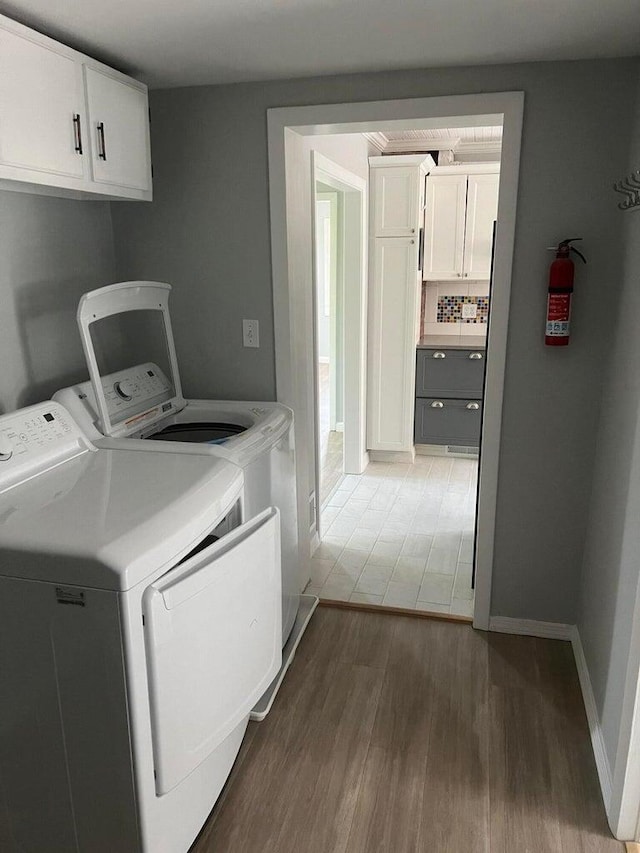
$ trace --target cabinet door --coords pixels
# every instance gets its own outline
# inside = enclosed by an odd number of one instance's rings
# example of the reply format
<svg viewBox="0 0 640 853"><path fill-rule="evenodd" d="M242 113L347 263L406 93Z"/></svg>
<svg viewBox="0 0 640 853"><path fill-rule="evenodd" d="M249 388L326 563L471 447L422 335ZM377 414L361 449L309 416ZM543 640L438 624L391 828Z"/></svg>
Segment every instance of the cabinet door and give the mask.
<svg viewBox="0 0 640 853"><path fill-rule="evenodd" d="M453 445L479 447L482 415L482 401L471 399L453 399L419 398L416 402L415 425L415 443L420 444Z"/></svg>
<svg viewBox="0 0 640 853"><path fill-rule="evenodd" d="M474 399L483 397L485 354L483 350L417 349L416 396L421 397L441 396L451 398L469 397Z"/></svg>
<svg viewBox="0 0 640 853"><path fill-rule="evenodd" d="M490 279L491 253L493 223L497 217L499 181L499 174L487 174L485 175L469 175L468 182L466 223L465 228L464 277L472 279Z"/></svg>
<svg viewBox="0 0 640 853"><path fill-rule="evenodd" d="M148 190L151 186L149 136L148 96L145 90L90 67L85 67L85 75L90 128L93 178L96 182L135 189Z"/></svg>
<svg viewBox="0 0 640 853"><path fill-rule="evenodd" d="M404 238L376 238L375 243L370 292L370 299L367 442L369 450L409 451L412 447L415 369L415 326L418 307L417 240Z"/></svg>
<svg viewBox="0 0 640 853"><path fill-rule="evenodd" d="M428 176L426 184L426 197L423 275L423 280L456 280L462 277L463 267L467 175Z"/></svg>
<svg viewBox="0 0 640 853"><path fill-rule="evenodd" d="M420 192L421 173L418 166L405 165L392 167L377 167L373 168L374 192L374 237L409 237L417 234L419 226Z"/></svg>
<svg viewBox="0 0 640 853"><path fill-rule="evenodd" d="M78 143L78 125L81 121L82 87L81 66L61 48L59 52L50 45L44 45L0 27L0 166L3 177L46 183L46 173L83 179L84 161ZM37 173L29 176L28 171Z"/></svg>

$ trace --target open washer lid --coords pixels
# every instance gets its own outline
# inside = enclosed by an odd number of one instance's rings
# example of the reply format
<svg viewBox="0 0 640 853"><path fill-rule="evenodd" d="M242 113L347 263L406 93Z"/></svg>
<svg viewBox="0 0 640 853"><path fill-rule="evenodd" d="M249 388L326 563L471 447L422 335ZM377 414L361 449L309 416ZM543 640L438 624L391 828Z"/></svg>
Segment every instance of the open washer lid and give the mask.
<svg viewBox="0 0 640 853"><path fill-rule="evenodd" d="M171 287L168 283L148 281L132 281L113 284L85 294L80 300L77 316L82 342L99 413L101 433L108 436L124 437L185 407L182 392L168 306Z"/></svg>

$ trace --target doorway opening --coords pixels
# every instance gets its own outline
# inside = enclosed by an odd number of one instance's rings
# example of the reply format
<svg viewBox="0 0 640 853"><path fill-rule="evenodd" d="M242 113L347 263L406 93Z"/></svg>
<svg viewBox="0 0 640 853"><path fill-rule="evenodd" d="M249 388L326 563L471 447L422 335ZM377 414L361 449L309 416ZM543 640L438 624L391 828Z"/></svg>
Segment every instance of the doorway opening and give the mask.
<svg viewBox="0 0 640 853"><path fill-rule="evenodd" d="M315 239L316 321L318 424L319 486L321 512L329 497L336 488L344 473L344 425L343 402L344 344L343 321L343 270L341 262L343 238L343 196L340 191L316 178L315 187Z"/></svg>
<svg viewBox="0 0 640 853"><path fill-rule="evenodd" d="M465 387L459 397L446 394L447 387L425 387L425 405L416 396L416 343L425 329L426 314L435 305L437 315L459 311L452 322L475 320L484 311L488 315L488 294L471 293L470 275L465 294L424 290L422 279L406 291L415 305L393 299L394 288L376 288L377 269L381 263L391 280L408 282L422 241L417 233L378 233L374 207L369 205L368 276L362 277L359 323L345 321L345 342L355 335L362 344L360 365L365 367L358 390L369 399L360 399L359 432L365 437L360 449L360 467L346 473L328 500L324 518L309 527L301 520L301 585L306 587L314 552L313 592L322 572L323 597L436 612L452 612L450 602L440 607L416 606L420 601L437 606L445 584L453 589L462 562L469 577L475 572L474 626L487 629L489 621L499 442L522 113L522 93L471 96L269 110L273 271L279 399L295 408L297 424L299 506L318 495L315 456L315 346L309 346L313 337L313 145L315 137L367 134L367 136L448 128L461 129L503 126L490 333L483 352L468 329L460 331L473 362L487 366L482 403L478 405L474 387ZM482 416L482 452L479 458L466 450L474 442L439 440L430 415L444 411L447 434L455 438L469 439L469 422ZM378 406L378 422L371 408L378 392L403 387L400 405ZM388 438L391 428L411 424L410 448ZM455 346L444 347L440 341L432 357L444 350L447 365L455 366ZM404 372L398 383L389 380L389 372L375 370L401 364ZM414 448L426 434L434 438L427 454ZM420 434L417 414L426 405L430 408L423 420L429 429ZM297 354L307 370L291 370L295 355L287 362L287 353ZM387 323L380 336L375 322L381 317L403 320ZM465 530L452 529L462 514L465 518ZM463 422L455 416L461 407L471 418ZM390 199L400 184L388 183ZM348 380L345 379L345 405L349 405ZM390 298L376 304L376 293ZM449 280L437 267L440 282ZM334 594L326 585L331 574ZM465 182L464 205L470 188ZM412 321L414 334L405 333Z"/></svg>
<svg viewBox="0 0 640 853"><path fill-rule="evenodd" d="M323 508L321 544L312 560L309 590L325 599L472 618L474 606L473 559L480 436L494 228L498 207L502 125L482 126L460 126L398 132L378 130L377 143L384 139L383 156L369 156L369 242L367 375L367 450L372 463L358 476L340 480Z"/></svg>
<svg viewBox="0 0 640 853"><path fill-rule="evenodd" d="M364 425L365 324L363 314L366 267L366 178L341 166L314 149L311 153L313 190L311 199L313 244L313 345L314 357L313 419L315 456L312 479L313 485L312 548L317 546L329 523L325 518L326 505L347 474L360 473L367 465Z"/></svg>

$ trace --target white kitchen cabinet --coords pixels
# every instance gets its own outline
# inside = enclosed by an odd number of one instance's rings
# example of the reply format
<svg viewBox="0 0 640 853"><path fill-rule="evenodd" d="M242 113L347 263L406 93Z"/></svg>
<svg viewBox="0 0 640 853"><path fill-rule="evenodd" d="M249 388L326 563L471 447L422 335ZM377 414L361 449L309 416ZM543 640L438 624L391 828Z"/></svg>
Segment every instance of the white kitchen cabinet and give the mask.
<svg viewBox="0 0 640 853"><path fill-rule="evenodd" d="M42 34L0 15L0 189L81 198L121 198L151 200L151 171L147 90L144 85Z"/></svg>
<svg viewBox="0 0 640 853"><path fill-rule="evenodd" d="M150 162L147 155L149 119L147 93L135 85L114 77L109 73L86 66L85 73L88 114L91 138L91 156L93 180L103 184L146 190L151 186Z"/></svg>
<svg viewBox="0 0 640 853"><path fill-rule="evenodd" d="M462 277L464 257L465 218L467 185L467 175L445 175L427 178L426 189L423 276L424 280L454 280Z"/></svg>
<svg viewBox="0 0 640 853"><path fill-rule="evenodd" d="M417 238L376 238L373 257L373 277L370 283L367 445L369 450L409 452L413 449L414 394L415 380L415 322L419 306L418 265Z"/></svg>
<svg viewBox="0 0 640 853"><path fill-rule="evenodd" d="M497 217L499 182L499 174L473 174L468 177L465 229L464 250L463 277L471 279L489 279L491 268L491 255L493 224Z"/></svg>
<svg viewBox="0 0 640 853"><path fill-rule="evenodd" d="M65 50L24 37L0 27L0 163L6 176L14 175L18 180L29 180L35 174L36 179L47 173L70 178L77 182L84 178L85 164L80 147L80 118L84 111L84 98L82 86L82 67Z"/></svg>
<svg viewBox="0 0 640 853"><path fill-rule="evenodd" d="M417 176L417 168L415 164L389 165L390 157L370 158L370 159L383 161L373 169L373 190L376 200L374 208L373 231L375 237L410 237L418 234L421 188Z"/></svg>
<svg viewBox="0 0 640 853"><path fill-rule="evenodd" d="M490 278L490 269L493 223L497 216L499 181L499 165L493 164L475 167L470 171L460 172L460 166L441 167L428 177L426 189L423 279L427 281L443 281L465 279L481 280Z"/></svg>
<svg viewBox="0 0 640 853"><path fill-rule="evenodd" d="M428 171L436 166L429 155L401 155L370 158L370 218L371 222L369 280L367 450L390 455L384 458L402 458L397 454L413 454L415 361L415 347L419 317L421 282L419 271L419 250L425 178Z"/></svg>

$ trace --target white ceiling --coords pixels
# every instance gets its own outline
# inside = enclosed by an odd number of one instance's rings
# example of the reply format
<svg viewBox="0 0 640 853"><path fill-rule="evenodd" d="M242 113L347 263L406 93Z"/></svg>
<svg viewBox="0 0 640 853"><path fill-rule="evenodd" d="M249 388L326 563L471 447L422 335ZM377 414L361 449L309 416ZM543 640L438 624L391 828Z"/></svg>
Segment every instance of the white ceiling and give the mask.
<svg viewBox="0 0 640 853"><path fill-rule="evenodd" d="M140 77L155 87L229 82L403 68L638 55L640 51L640 0L409 0L6 0L0 0L0 11Z"/></svg>
<svg viewBox="0 0 640 853"><path fill-rule="evenodd" d="M503 129L501 125L495 126L462 127L419 130L383 131L386 138L393 141L409 141L413 140L424 142L446 140L451 138L470 143L478 143L501 142Z"/></svg>

